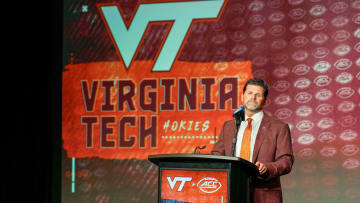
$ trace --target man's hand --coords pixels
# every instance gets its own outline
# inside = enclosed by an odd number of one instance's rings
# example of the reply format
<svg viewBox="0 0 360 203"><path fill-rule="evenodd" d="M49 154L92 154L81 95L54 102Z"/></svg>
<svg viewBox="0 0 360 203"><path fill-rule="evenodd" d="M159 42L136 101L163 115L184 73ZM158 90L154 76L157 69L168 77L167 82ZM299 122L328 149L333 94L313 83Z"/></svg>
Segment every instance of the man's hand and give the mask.
<svg viewBox="0 0 360 203"><path fill-rule="evenodd" d="M268 170L266 166L262 163L257 161L255 164L257 167L259 171L260 175L261 175L267 172Z"/></svg>

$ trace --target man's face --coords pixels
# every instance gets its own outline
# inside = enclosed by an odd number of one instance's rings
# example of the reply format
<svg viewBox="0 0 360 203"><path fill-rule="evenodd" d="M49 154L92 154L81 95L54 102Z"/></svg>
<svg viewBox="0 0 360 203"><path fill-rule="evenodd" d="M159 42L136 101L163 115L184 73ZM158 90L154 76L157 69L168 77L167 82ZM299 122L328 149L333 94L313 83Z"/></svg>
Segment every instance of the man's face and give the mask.
<svg viewBox="0 0 360 203"><path fill-rule="evenodd" d="M264 88L260 86L256 85L253 85L249 84L246 88L245 92L244 92L242 97L242 101L244 105L245 109L249 110L253 112L257 112L261 110L265 103L264 90Z"/></svg>

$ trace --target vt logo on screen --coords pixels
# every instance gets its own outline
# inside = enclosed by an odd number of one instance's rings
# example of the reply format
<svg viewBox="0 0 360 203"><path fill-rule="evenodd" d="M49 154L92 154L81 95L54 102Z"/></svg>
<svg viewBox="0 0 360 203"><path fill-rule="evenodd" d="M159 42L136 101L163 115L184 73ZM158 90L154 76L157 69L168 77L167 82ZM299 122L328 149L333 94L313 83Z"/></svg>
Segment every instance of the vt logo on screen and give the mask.
<svg viewBox="0 0 360 203"><path fill-rule="evenodd" d="M123 13L122 9L116 4L98 4L97 6L108 31L117 50L117 54L122 58L126 68L128 69L136 54L149 23L157 22L158 23L171 24L170 30L165 38L165 41L156 55L157 56L152 71L170 71L172 65L187 35L194 20L213 20L218 17L225 0L203 0L199 1L155 2L138 3L129 22L124 22Z"/></svg>

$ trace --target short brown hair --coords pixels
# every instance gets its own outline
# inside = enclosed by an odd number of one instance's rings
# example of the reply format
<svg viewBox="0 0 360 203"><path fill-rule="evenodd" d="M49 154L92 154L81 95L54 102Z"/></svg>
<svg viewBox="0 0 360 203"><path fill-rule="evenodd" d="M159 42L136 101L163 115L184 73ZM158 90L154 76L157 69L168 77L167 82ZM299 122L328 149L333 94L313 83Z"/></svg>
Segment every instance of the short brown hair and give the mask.
<svg viewBox="0 0 360 203"><path fill-rule="evenodd" d="M252 78L248 80L245 84L243 90L243 94L246 91L247 85L252 84L250 85L255 85L260 86L264 88L264 96L265 100L268 94L268 90L269 90L267 83L264 80L257 78Z"/></svg>

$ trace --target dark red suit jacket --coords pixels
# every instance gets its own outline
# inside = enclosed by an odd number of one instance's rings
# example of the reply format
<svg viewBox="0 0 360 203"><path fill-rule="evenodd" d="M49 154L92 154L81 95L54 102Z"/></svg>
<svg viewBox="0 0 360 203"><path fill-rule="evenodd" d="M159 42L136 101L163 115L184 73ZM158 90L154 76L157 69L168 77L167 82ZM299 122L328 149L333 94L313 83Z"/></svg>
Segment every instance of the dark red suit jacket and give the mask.
<svg viewBox="0 0 360 203"><path fill-rule="evenodd" d="M258 161L264 163L268 169L268 171L265 178L259 177L255 178L254 185L253 201L256 203L273 203L282 202L282 196L280 180L280 176L288 173L291 171L294 160L290 131L288 125L280 121L274 119L264 113L255 142L253 153L252 162L255 163ZM219 140L214 146L211 153L215 155L220 155L231 156L232 140L234 137L236 124L234 119L226 122L223 125Z"/></svg>

